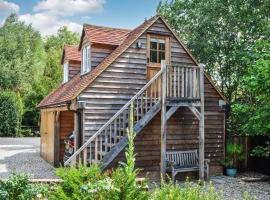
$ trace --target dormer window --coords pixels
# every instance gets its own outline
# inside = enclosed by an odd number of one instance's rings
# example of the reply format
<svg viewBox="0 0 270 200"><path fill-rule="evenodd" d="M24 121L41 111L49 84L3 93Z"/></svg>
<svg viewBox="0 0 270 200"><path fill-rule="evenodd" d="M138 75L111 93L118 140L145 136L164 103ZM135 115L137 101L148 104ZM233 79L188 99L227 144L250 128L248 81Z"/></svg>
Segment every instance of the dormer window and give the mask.
<svg viewBox="0 0 270 200"><path fill-rule="evenodd" d="M82 67L81 74L84 74L90 71L91 69L91 57L90 46L87 46L83 48L82 55Z"/></svg>
<svg viewBox="0 0 270 200"><path fill-rule="evenodd" d="M66 83L68 80L69 71L68 70L68 62L65 62L63 68L63 83Z"/></svg>

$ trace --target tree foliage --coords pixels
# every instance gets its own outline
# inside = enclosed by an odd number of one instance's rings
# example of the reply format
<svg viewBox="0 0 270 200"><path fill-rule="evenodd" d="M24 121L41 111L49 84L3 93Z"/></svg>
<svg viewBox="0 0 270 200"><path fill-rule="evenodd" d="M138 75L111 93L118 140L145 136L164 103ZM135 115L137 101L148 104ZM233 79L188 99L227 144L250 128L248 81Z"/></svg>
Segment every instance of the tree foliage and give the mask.
<svg viewBox="0 0 270 200"><path fill-rule="evenodd" d="M11 91L1 91L0 94L0 122L1 120L0 127L0 136L10 136L14 137L18 131L19 129L20 121L20 117L21 117L18 103L18 99L16 93Z"/></svg>
<svg viewBox="0 0 270 200"><path fill-rule="evenodd" d="M44 40L44 49L45 53L44 66L44 70L39 80L33 83L32 87L32 91L30 91L25 99L25 106L24 119L23 123L29 125L37 125L38 121L38 115L39 111L36 109L36 105L48 94L58 85L62 82L62 77L63 71L61 63L60 63L64 45L67 44L78 44L79 40L79 34L69 31L67 27L63 27L58 30L57 35L48 36Z"/></svg>
<svg viewBox="0 0 270 200"><path fill-rule="evenodd" d="M220 87L222 91L232 105L232 111L229 117L229 134L241 134L253 136L261 135L270 136L270 69L270 47L269 43L270 39L270 0L263 1L251 0L240 1L228 0L173 0L159 3L157 10L173 27L179 35L187 44L199 61L206 64L206 69L212 76Z"/></svg>
<svg viewBox="0 0 270 200"><path fill-rule="evenodd" d="M42 38L39 32L33 29L31 25L27 25L23 22L18 20L18 18L15 14L11 14L5 21L2 27L0 27L0 92L7 90L14 91L17 95L19 114L19 124L30 125L38 125L38 111L35 106L54 88L62 82L62 67L60 62L64 44L78 44L79 40L79 34L71 32L65 27L60 28L57 35L44 38ZM17 130L17 126L13 126L12 133ZM5 116L4 112L0 110L0 116ZM9 125L2 129L10 130Z"/></svg>
<svg viewBox="0 0 270 200"><path fill-rule="evenodd" d="M0 89L8 89L20 92L20 93L25 94L32 89L32 84L37 81L40 76L43 72L44 64L44 52L43 43L39 32L33 30L32 25L27 25L23 22L19 21L16 15L12 14L6 20L4 24L0 29L0 67L1 65L0 73Z"/></svg>
<svg viewBox="0 0 270 200"><path fill-rule="evenodd" d="M45 93L48 93L53 89L59 84L62 82L62 77L63 71L61 63L60 63L64 45L67 44L73 45L78 45L79 41L79 34L77 33L72 32L67 29L67 27L63 27L58 30L58 31L57 35L52 35L45 38L44 45L45 50L46 54L46 61L44 73L42 78L41 83L45 88Z"/></svg>
<svg viewBox="0 0 270 200"><path fill-rule="evenodd" d="M206 69L219 84L223 92L230 102L238 98L239 87L241 87L241 78L246 72L247 63L245 57L250 55L250 49L255 43L259 39L263 37L269 37L269 16L270 0L262 1L248 0L244 1L224 0L174 0L161 3L157 10L173 27L179 35L187 44L199 61L206 64Z"/></svg>
<svg viewBox="0 0 270 200"><path fill-rule="evenodd" d="M231 124L233 130L238 130L240 134L257 135L261 135L270 136L270 44L269 40L260 39L256 43L252 48L252 52L251 56L246 58L246 59L249 64L247 68L247 73L243 76L241 84L241 97L238 101L233 104L233 113L232 117Z"/></svg>

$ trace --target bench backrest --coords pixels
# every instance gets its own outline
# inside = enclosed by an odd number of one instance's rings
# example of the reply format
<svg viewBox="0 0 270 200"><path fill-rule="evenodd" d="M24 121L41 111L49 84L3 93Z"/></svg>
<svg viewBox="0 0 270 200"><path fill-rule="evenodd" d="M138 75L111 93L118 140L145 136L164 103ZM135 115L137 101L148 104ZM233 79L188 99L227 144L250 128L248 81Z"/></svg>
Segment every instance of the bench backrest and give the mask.
<svg viewBox="0 0 270 200"><path fill-rule="evenodd" d="M169 161L176 163L179 166L198 166L199 164L198 154L198 150L196 148L195 150L179 151L170 151L166 152L166 160Z"/></svg>

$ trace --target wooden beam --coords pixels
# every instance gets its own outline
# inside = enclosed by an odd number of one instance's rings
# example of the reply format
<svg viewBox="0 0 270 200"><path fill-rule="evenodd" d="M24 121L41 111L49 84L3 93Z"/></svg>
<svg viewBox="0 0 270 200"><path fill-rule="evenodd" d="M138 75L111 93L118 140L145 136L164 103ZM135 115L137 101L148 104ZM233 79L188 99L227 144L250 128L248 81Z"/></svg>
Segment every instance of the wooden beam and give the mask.
<svg viewBox="0 0 270 200"><path fill-rule="evenodd" d="M199 121L201 118L201 114L195 106L191 105L192 106L188 106L188 107L191 111L197 118Z"/></svg>
<svg viewBox="0 0 270 200"><path fill-rule="evenodd" d="M173 106L175 107L171 107L166 113L166 120L167 120L177 111L180 106Z"/></svg>
<svg viewBox="0 0 270 200"><path fill-rule="evenodd" d="M196 106L194 107L200 106L200 103L194 103L180 102L168 102L167 100L167 106L174 106L178 107L176 106L185 107Z"/></svg>
<svg viewBox="0 0 270 200"><path fill-rule="evenodd" d="M42 108L40 109L46 112L62 111L67 111L68 109L66 105L61 105L63 106L55 107Z"/></svg>
<svg viewBox="0 0 270 200"><path fill-rule="evenodd" d="M55 113L54 111L54 166L58 167L60 164L60 157L59 159L60 155L60 123L59 119L60 115L60 111L56 111Z"/></svg>
<svg viewBox="0 0 270 200"><path fill-rule="evenodd" d="M200 68L200 97L201 101L200 108L200 114L199 131L199 177L202 181L204 178L204 66L203 64L199 64Z"/></svg>
<svg viewBox="0 0 270 200"><path fill-rule="evenodd" d="M167 129L166 110L166 105L167 87L166 89L167 81L167 73L166 62L167 61L163 60L161 62L161 69L165 69L162 75L162 91L161 110L161 159L160 168L162 177L165 179L166 173L166 162L165 158L166 152L166 135Z"/></svg>

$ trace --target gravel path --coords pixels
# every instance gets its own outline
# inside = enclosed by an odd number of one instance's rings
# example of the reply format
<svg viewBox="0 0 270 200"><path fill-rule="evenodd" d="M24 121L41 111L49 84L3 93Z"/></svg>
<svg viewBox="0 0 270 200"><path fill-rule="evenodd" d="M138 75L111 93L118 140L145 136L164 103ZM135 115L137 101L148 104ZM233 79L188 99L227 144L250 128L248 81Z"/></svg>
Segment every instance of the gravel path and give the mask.
<svg viewBox="0 0 270 200"><path fill-rule="evenodd" d="M232 178L227 176L221 176L213 177L212 179L215 189L222 192L225 200L242 200L244 196L244 192L250 193L249 194L251 198L251 199L262 200L270 200L270 180L261 182L249 182L243 181L243 178L249 178L255 175L253 174L255 173L246 173L242 174L238 174L240 175L236 178ZM261 174L257 174L258 177Z"/></svg>
<svg viewBox="0 0 270 200"><path fill-rule="evenodd" d="M28 137L30 138L0 138L0 178L7 178L12 172L23 173L27 173L31 178L40 179L44 179L57 178L54 173L54 168L40 157L40 138L34 138Z"/></svg>

